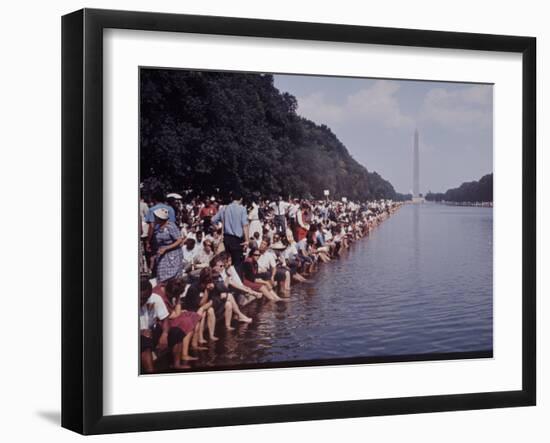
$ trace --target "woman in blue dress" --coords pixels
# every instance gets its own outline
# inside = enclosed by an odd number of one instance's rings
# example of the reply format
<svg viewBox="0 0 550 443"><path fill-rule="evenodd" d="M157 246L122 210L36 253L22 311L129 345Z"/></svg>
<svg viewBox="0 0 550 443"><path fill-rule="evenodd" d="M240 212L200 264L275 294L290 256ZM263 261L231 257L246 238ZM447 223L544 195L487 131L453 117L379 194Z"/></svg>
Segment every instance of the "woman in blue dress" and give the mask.
<svg viewBox="0 0 550 443"><path fill-rule="evenodd" d="M175 224L169 221L169 213L167 209L163 208L159 208L154 211L155 221L154 232L153 236L156 253L155 258L155 275L159 283L166 282L172 278L180 276L183 269L183 255L181 247L182 239L180 231Z"/></svg>

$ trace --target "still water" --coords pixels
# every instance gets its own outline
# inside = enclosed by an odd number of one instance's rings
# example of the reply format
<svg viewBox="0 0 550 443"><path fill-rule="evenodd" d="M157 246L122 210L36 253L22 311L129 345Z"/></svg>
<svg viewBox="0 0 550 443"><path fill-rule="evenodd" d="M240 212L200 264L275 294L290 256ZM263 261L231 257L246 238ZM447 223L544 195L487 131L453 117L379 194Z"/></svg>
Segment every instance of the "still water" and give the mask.
<svg viewBox="0 0 550 443"><path fill-rule="evenodd" d="M290 301L286 303L252 303L244 311L255 319L251 325L239 325L234 332L220 334L220 341L201 353L201 358L192 367L204 367L342 358L492 350L492 279L493 221L491 208L455 207L427 203L420 205L405 205L364 239L357 242L338 260L322 265L309 284L300 284L293 287Z"/></svg>

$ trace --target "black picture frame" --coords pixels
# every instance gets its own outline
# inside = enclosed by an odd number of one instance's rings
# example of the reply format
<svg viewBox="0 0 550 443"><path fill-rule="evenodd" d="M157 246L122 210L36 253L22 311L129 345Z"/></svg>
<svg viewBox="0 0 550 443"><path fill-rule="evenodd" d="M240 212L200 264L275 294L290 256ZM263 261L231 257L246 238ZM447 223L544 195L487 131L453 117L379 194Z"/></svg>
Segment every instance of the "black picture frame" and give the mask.
<svg viewBox="0 0 550 443"><path fill-rule="evenodd" d="M62 20L62 415L62 426L83 434L94 434L296 421L535 405L536 399L536 38L525 37L401 29L190 15L83 9L64 16ZM461 394L263 406L106 416L103 411L103 341L102 337L103 237L103 111L103 30L108 28L307 40L437 48L446 48L517 53L522 54L522 172L522 390L513 391L467 393Z"/></svg>

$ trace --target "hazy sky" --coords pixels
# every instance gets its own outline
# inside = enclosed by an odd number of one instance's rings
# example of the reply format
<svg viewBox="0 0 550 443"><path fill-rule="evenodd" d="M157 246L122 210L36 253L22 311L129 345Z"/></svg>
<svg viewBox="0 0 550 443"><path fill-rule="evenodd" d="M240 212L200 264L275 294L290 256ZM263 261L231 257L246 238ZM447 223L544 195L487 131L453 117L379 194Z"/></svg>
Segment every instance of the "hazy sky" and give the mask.
<svg viewBox="0 0 550 443"><path fill-rule="evenodd" d="M337 77L274 75L275 85L281 92L289 92L297 98L299 114L319 124L326 124L347 148L353 157L370 171L376 171L384 178L390 181L398 192L407 193L412 191L412 166L413 138L415 127L419 130L420 170L420 192L443 192L466 181L477 180L493 170L492 135L493 86L489 85L400 80L356 79Z"/></svg>

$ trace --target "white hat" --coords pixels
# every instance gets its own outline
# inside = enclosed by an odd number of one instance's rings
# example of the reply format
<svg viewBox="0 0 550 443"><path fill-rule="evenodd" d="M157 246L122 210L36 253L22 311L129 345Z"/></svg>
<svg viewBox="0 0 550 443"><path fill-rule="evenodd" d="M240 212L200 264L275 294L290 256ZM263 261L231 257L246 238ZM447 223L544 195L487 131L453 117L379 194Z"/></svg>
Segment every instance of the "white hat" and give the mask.
<svg viewBox="0 0 550 443"><path fill-rule="evenodd" d="M158 208L152 212L158 218L162 220L167 220L169 217L169 211L165 208L160 207L162 208Z"/></svg>
<svg viewBox="0 0 550 443"><path fill-rule="evenodd" d="M282 250L286 249L286 246L280 241L273 243L271 246L272 249L277 250Z"/></svg>
<svg viewBox="0 0 550 443"><path fill-rule="evenodd" d="M175 193L170 193L165 197L170 198L176 199L180 199L184 198L179 194Z"/></svg>

